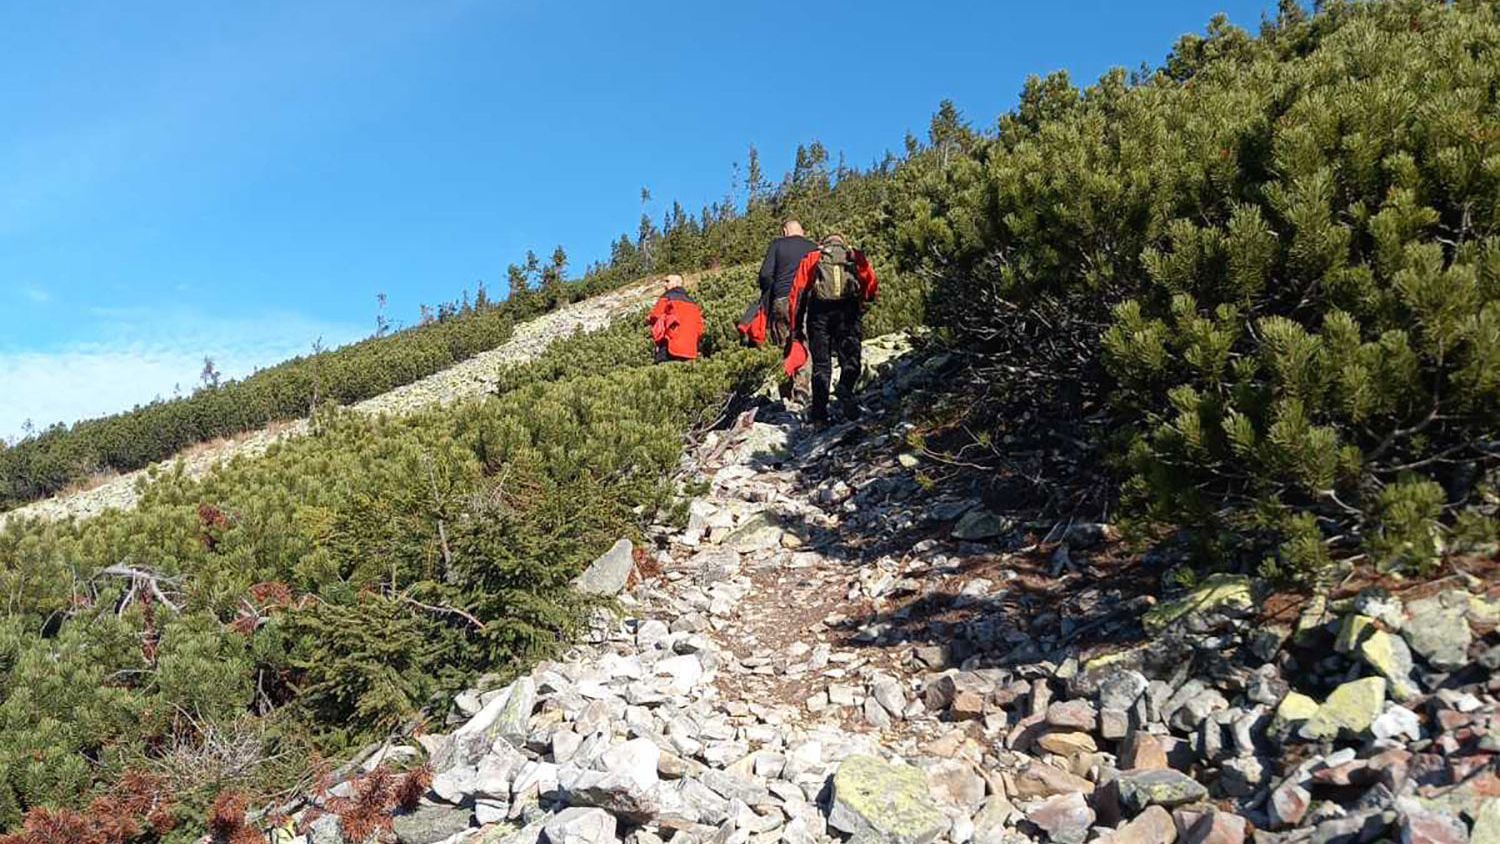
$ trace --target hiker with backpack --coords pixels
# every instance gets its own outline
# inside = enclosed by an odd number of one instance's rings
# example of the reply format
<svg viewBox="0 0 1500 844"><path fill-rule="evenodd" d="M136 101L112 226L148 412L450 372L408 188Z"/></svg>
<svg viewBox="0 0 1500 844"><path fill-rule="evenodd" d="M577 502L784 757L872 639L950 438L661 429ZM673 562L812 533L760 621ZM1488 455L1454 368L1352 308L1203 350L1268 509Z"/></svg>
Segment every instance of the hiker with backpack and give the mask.
<svg viewBox="0 0 1500 844"><path fill-rule="evenodd" d="M701 309L684 288L682 276L672 273L665 278L663 295L658 299L647 317L655 347L655 363L695 360L699 353L699 346L704 327Z"/></svg>
<svg viewBox="0 0 1500 844"><path fill-rule="evenodd" d="M815 424L829 421L829 400L832 377L832 357L838 356L840 372L837 388L840 414L851 421L859 416L860 409L854 398L854 389L861 372L862 316L865 306L876 298L878 282L872 267L863 252L848 246L843 236L835 234L827 237L799 263L790 293L789 302L794 338L787 351L785 367L790 377L810 358L812 363L812 399L809 417ZM807 348L799 348L804 340Z"/></svg>

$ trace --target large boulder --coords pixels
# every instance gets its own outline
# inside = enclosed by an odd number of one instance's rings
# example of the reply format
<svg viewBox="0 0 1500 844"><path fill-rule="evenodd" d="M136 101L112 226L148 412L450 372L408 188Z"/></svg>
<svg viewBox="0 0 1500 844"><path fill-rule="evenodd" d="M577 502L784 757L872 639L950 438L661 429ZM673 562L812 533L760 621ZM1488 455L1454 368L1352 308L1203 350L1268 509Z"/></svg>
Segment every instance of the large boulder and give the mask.
<svg viewBox="0 0 1500 844"><path fill-rule="evenodd" d="M574 580L573 585L577 591L592 595L607 596L617 595L624 590L634 566L633 545L628 539L620 539L608 551L593 562Z"/></svg>
<svg viewBox="0 0 1500 844"><path fill-rule="evenodd" d="M946 821L929 792L924 774L916 768L900 763L887 763L873 756L855 755L845 759L833 776L832 799L828 822L830 826L864 841L892 844L925 844L934 840L946 827Z"/></svg>

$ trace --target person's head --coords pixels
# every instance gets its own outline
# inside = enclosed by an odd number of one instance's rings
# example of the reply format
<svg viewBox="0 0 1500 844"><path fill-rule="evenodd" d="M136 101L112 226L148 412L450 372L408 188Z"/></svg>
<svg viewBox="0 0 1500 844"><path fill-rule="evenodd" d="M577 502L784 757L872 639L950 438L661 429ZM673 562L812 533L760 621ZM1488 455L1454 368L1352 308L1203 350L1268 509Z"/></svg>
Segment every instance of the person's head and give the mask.
<svg viewBox="0 0 1500 844"><path fill-rule="evenodd" d="M821 242L821 245L827 247L840 247L847 248L847 242L845 236L835 233L827 235Z"/></svg>
<svg viewBox="0 0 1500 844"><path fill-rule="evenodd" d="M674 273L666 276L663 282L664 286L664 291L669 291L683 288L684 284L682 276Z"/></svg>
<svg viewBox="0 0 1500 844"><path fill-rule="evenodd" d="M794 219L789 219L784 222L782 229L783 236L789 237L798 236L805 236L805 232L801 223Z"/></svg>

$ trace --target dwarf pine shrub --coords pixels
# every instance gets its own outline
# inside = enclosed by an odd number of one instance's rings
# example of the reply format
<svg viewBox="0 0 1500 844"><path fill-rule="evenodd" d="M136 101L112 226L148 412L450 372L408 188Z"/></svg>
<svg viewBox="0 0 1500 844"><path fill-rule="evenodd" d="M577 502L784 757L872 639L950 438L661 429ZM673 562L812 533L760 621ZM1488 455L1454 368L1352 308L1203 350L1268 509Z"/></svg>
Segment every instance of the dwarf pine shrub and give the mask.
<svg viewBox="0 0 1500 844"><path fill-rule="evenodd" d="M239 460L198 480L160 471L134 510L57 523L13 521L0 531L0 590L8 599L0 627L0 831L17 828L23 813L38 807L82 809L91 795L133 769L177 776L195 744L256 718L255 754L264 759L228 782L198 784L179 795L183 837L201 828L201 813L221 787L258 792L299 774L277 759L340 751L370 736L443 714L451 695L485 672L504 680L566 644L588 605L567 588L572 577L620 536L631 536L675 501L669 476L678 466L685 431L714 421L729 393L765 376L776 353L732 346L733 323L756 284L749 269L705 280L696 291L713 328L715 355L691 364L654 367L643 320L560 341L543 359L508 371L503 391L490 399L394 419L334 412L314 435L284 441L260 459Z"/></svg>
<svg viewBox="0 0 1500 844"><path fill-rule="evenodd" d="M1310 18L1291 2L1256 37L1217 19L1203 36L1184 37L1159 71L1130 77L1118 70L1080 91L1062 73L1030 82L993 137L957 131L946 162L935 143L898 172L891 194L895 244L908 268L940 279L933 306L963 345L1023 367L1063 372L1076 384L1075 402L1104 401L1121 431L1126 496L1159 521L1252 541L1250 551L1287 576L1313 576L1332 559L1365 555L1388 567L1424 568L1453 543L1494 534L1494 507L1473 509L1494 486L1500 447L1500 52L1500 8L1493 3L1327 2Z"/></svg>

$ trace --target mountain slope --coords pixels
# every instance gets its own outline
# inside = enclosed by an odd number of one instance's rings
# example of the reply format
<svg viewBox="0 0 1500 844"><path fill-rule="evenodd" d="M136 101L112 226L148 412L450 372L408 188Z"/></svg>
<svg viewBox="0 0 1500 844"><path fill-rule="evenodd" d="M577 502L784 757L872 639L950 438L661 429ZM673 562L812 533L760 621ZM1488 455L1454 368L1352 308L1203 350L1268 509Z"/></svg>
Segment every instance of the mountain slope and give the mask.
<svg viewBox="0 0 1500 844"><path fill-rule="evenodd" d="M506 343L428 376L351 406L355 411L368 414L407 413L438 403L450 403L482 396L494 389L496 373L506 365L527 362L541 353L555 340L571 336L575 331L597 331L619 316L645 305L658 291L654 283L641 283L568 305L518 325ZM309 430L308 419L299 419L221 441L196 446L153 467L109 478L96 486L34 502L0 514L0 528L13 519L89 518L107 509L133 508L139 497L139 485L160 472L182 471L189 478L200 477L212 468L237 457L253 457L263 453L271 445L289 437L305 435Z"/></svg>

